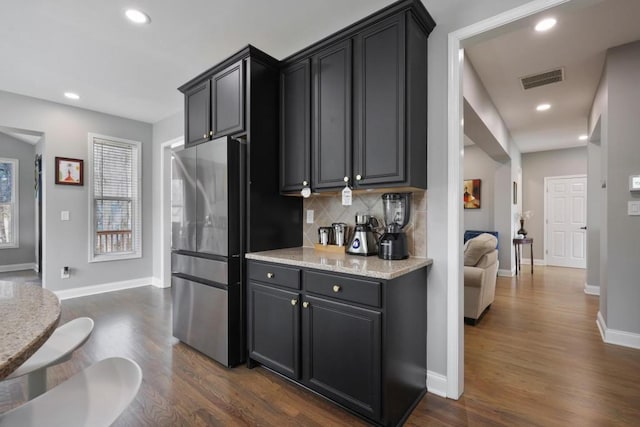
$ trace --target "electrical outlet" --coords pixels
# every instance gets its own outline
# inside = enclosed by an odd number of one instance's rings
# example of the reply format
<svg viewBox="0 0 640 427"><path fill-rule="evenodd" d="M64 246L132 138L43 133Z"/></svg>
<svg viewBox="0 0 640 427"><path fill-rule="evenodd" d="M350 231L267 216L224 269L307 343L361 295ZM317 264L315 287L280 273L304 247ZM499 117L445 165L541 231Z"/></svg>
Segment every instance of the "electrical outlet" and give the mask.
<svg viewBox="0 0 640 427"><path fill-rule="evenodd" d="M309 224L313 224L314 222L314 210L310 209L306 210L306 223Z"/></svg>
<svg viewBox="0 0 640 427"><path fill-rule="evenodd" d="M70 277L70 270L68 266L66 266L61 269L61 277L62 279L66 279Z"/></svg>
<svg viewBox="0 0 640 427"><path fill-rule="evenodd" d="M70 215L69 211L61 211L61 221L69 221L70 219Z"/></svg>

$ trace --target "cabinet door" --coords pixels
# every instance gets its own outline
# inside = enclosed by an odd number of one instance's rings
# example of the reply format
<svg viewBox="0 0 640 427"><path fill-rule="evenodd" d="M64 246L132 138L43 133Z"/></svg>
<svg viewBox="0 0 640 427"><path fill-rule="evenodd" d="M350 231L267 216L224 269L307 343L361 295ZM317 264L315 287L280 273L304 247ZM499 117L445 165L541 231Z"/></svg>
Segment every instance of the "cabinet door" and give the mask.
<svg viewBox="0 0 640 427"><path fill-rule="evenodd" d="M314 100L313 107L313 122L314 126L312 142L313 164L313 175L312 184L314 188L320 189L341 187L345 185L345 177L350 179L352 167L351 153L352 149L351 113L352 95L352 58L351 39L329 47L321 51L313 57Z"/></svg>
<svg viewBox="0 0 640 427"><path fill-rule="evenodd" d="M300 326L299 294L274 288L250 281L249 286L248 315L248 337L249 357L282 374L294 379L300 379Z"/></svg>
<svg viewBox="0 0 640 427"><path fill-rule="evenodd" d="M241 61L214 75L211 80L212 90L212 108L213 136L218 137L238 132L244 130L244 63Z"/></svg>
<svg viewBox="0 0 640 427"><path fill-rule="evenodd" d="M354 173L357 185L370 186L384 184L402 183L406 181L405 148L405 15L399 15L383 21L358 34L355 38L355 97L356 137L354 151Z"/></svg>
<svg viewBox="0 0 640 427"><path fill-rule="evenodd" d="M185 143L186 146L199 143L209 139L211 127L210 124L210 83L208 80L195 87L185 93L185 127L187 137Z"/></svg>
<svg viewBox="0 0 640 427"><path fill-rule="evenodd" d="M357 412L373 419L379 419L381 407L381 312L374 311L313 297L305 296L303 306L303 381L309 387Z"/></svg>
<svg viewBox="0 0 640 427"><path fill-rule="evenodd" d="M281 130L280 153L281 157L280 172L280 183L281 191L285 192L301 190L305 186L310 185L310 117L311 105L310 60L304 60L281 70Z"/></svg>

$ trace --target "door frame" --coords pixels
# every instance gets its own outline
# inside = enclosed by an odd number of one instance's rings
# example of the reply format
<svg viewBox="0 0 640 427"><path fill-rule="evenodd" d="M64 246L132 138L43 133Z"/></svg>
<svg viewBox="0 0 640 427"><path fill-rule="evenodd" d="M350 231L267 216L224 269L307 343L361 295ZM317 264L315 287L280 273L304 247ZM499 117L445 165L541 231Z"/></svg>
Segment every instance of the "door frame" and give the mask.
<svg viewBox="0 0 640 427"><path fill-rule="evenodd" d="M458 399L464 390L464 332L462 319L464 306L462 248L462 205L460 201L460 189L463 185L463 159L462 155L464 146L462 80L464 51L462 46L467 40L510 23L575 0L534 0L523 5L488 18L455 31L448 34L448 68L447 101L448 110L447 123L447 213L447 309L446 390L433 390L437 394L445 394L447 398Z"/></svg>
<svg viewBox="0 0 640 427"><path fill-rule="evenodd" d="M548 242L549 244L548 235L548 186L549 180L557 179L561 179L584 178L586 183L587 178L587 174L575 174L577 175L572 175L554 176L544 177L544 188L543 186L544 194L544 201L543 234L543 240L544 244L543 251L543 255L544 265L547 265L548 251ZM585 271L587 267L587 257L586 244L587 240L586 233L585 231ZM587 214L587 206L585 202L585 219ZM587 198L588 196L585 185L585 192ZM586 226L586 220L585 223Z"/></svg>
<svg viewBox="0 0 640 427"><path fill-rule="evenodd" d="M170 260L171 248L171 156L173 149L184 145L184 137L182 136L165 142L160 145L161 150L160 155L160 175L161 179L160 200L160 287L171 287L171 264Z"/></svg>

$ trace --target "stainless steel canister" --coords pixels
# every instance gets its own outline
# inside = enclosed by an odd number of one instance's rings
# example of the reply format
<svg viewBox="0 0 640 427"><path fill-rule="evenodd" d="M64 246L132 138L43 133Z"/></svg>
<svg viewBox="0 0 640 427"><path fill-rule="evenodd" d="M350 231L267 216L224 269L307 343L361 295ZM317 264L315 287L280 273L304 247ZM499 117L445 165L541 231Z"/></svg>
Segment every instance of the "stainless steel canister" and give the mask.
<svg viewBox="0 0 640 427"><path fill-rule="evenodd" d="M331 243L332 227L319 227L318 230L318 239L319 243L323 245L327 245Z"/></svg>
<svg viewBox="0 0 640 427"><path fill-rule="evenodd" d="M333 230L334 240L335 245L340 246L345 246L348 239L348 225L344 223L332 223Z"/></svg>

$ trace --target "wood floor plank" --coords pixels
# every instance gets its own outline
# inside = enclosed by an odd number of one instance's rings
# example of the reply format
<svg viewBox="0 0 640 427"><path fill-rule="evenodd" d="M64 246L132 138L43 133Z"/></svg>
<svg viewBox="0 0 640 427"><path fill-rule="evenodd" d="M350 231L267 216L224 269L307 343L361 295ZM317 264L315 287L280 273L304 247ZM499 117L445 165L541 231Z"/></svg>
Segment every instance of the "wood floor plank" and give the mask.
<svg viewBox="0 0 640 427"><path fill-rule="evenodd" d="M408 426L640 426L640 351L603 343L595 323L599 298L584 294L584 270L536 266L534 275L524 274L515 278L498 278L495 301L477 326L465 325L465 393L458 402L427 393L407 421ZM365 426L364 422L320 397L263 368L250 370L243 366L228 370L176 340L171 333L171 296L169 290L146 287L62 301L62 323L81 316L93 317L96 327L89 341L75 353L72 360L49 369L49 388L101 359L115 355L130 357L139 363L143 371L143 382L137 398L116 422L116 426ZM24 379L0 382L0 412L23 403ZM29 275L13 275L21 280L32 281Z"/></svg>

